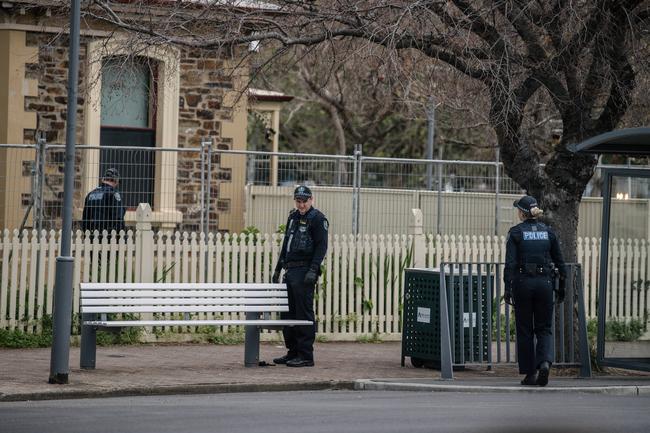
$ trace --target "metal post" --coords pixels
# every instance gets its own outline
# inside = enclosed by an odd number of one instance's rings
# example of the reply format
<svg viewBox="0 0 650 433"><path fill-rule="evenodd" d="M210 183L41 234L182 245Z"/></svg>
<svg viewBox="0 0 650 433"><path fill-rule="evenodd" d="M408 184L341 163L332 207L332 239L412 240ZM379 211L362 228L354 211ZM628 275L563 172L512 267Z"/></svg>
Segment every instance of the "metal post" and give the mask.
<svg viewBox="0 0 650 433"><path fill-rule="evenodd" d="M357 185L357 205L356 210L357 232L354 234L359 234L361 231L361 221L360 217L361 201L361 196L363 165L362 167L363 155L362 144L358 144L358 163L357 178L358 176Z"/></svg>
<svg viewBox="0 0 650 433"><path fill-rule="evenodd" d="M498 236L500 212L499 213L500 205L500 150L498 146L496 149L496 170L495 189L495 216L494 235Z"/></svg>
<svg viewBox="0 0 650 433"><path fill-rule="evenodd" d="M80 0L71 0L68 88L65 165L63 213L62 224L61 255L57 258L53 310L53 340L51 356L49 383L68 384L70 338L72 305L72 286L74 266L74 259L70 255L71 245L72 220L75 166L75 138L76 128L77 94L79 66Z"/></svg>
<svg viewBox="0 0 650 433"><path fill-rule="evenodd" d="M97 328L94 326L84 326L82 322L98 320L98 315L91 313L83 313L82 316L81 337L80 346L80 368L85 369L95 369L96 365L96 336Z"/></svg>
<svg viewBox="0 0 650 433"><path fill-rule="evenodd" d="M437 165L438 188L437 195L437 213L436 232L439 236L441 234L442 227L442 183L443 179L442 172L442 163L441 159L442 149L440 146L439 151L439 161Z"/></svg>
<svg viewBox="0 0 650 433"><path fill-rule="evenodd" d="M341 188L343 181L343 173L345 170L345 161L343 160L338 160L337 165L338 166L337 170L336 185Z"/></svg>
<svg viewBox="0 0 650 433"><path fill-rule="evenodd" d="M207 236L207 231L204 224L205 220L205 211L206 207L205 193L206 188L205 187L206 182L205 171L206 173L205 166L206 161L205 150L205 140L201 140L201 150L200 154L201 164L201 189L200 196L201 194L200 203L201 207L200 218L200 223L201 229Z"/></svg>
<svg viewBox="0 0 650 433"><path fill-rule="evenodd" d="M207 150L207 155L205 155L207 162L207 179L203 178L207 181L205 188L205 195L203 195L202 213L203 221L203 231L205 235L205 241L207 246L209 230L211 194L211 187L212 173L211 169L212 161L212 140L202 142L202 146ZM208 282L209 268L208 264L209 262L209 252L206 246L204 256L204 263L206 264L204 268L204 281Z"/></svg>
<svg viewBox="0 0 650 433"><path fill-rule="evenodd" d="M259 354L260 332L258 326L252 325L247 325L245 328L245 367L255 367L259 365ZM246 312L246 320L255 320L259 319L259 312Z"/></svg>
<svg viewBox="0 0 650 433"><path fill-rule="evenodd" d="M360 223L359 219L360 191L360 182L361 156L362 152L360 144L355 145L353 169L353 179L352 202L352 233L358 236Z"/></svg>
<svg viewBox="0 0 650 433"><path fill-rule="evenodd" d="M435 132L435 105L433 97L429 97L429 107L427 111L427 136L426 159L431 160L433 159L433 152ZM428 191L432 190L433 184L432 174L433 168L432 164L428 162L426 169L426 186Z"/></svg>
<svg viewBox="0 0 650 433"><path fill-rule="evenodd" d="M586 317L583 281L581 265L577 263L576 268L577 289L578 291L577 301L578 303L579 343L580 369L579 377L584 378L592 378L591 362L586 321Z"/></svg>
<svg viewBox="0 0 650 433"><path fill-rule="evenodd" d="M453 380L453 374L452 345L450 335L450 321L448 311L447 289L445 269L445 264L441 262L440 273L440 280L439 284L440 292L439 302L440 322L440 328L441 336L440 340L441 368L441 379L446 380ZM453 292L453 279L451 285L451 289Z"/></svg>
<svg viewBox="0 0 650 433"><path fill-rule="evenodd" d="M255 175L257 167L256 166L257 162L255 154L248 154L244 155L246 159L247 175L247 180L246 180L248 184L255 184ZM256 150L255 148L250 150Z"/></svg>
<svg viewBox="0 0 650 433"><path fill-rule="evenodd" d="M612 175L608 170L604 170L604 178L602 196L603 215L601 224L602 230L599 263L598 312L597 353L597 362L602 363L605 353L605 342L607 294L608 263L609 253L609 231L611 212L611 191Z"/></svg>
<svg viewBox="0 0 650 433"><path fill-rule="evenodd" d="M35 207L34 212L34 216L36 220L34 225L40 237L43 226L43 197L44 171L46 143L45 137L40 136L37 141L37 151L36 174L36 184L34 202Z"/></svg>
<svg viewBox="0 0 650 433"><path fill-rule="evenodd" d="M204 229L206 236L210 229L209 227L210 221L211 190L212 172L212 139L207 144L207 177L206 194L207 196L204 209L205 215Z"/></svg>
<svg viewBox="0 0 650 433"><path fill-rule="evenodd" d="M43 227L42 195L43 189L44 160L45 156L45 139L42 135L37 139L36 158L34 170L34 180L32 185L33 219L33 226L36 232L37 241L39 242L40 248L44 248L40 242L41 234ZM41 275L41 254L36 254L35 273L35 287L39 287Z"/></svg>

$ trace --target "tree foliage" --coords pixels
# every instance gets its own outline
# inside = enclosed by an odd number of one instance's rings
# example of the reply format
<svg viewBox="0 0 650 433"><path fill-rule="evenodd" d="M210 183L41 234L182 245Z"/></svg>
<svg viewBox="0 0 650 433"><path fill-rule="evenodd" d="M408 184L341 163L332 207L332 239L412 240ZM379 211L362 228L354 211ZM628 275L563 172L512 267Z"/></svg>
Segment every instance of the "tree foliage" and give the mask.
<svg viewBox="0 0 650 433"><path fill-rule="evenodd" d="M572 154L566 146L618 127L629 108L638 82L647 81L650 8L648 0L478 0L348 0L336 1L279 0L269 3L239 1L155 3L132 1L125 4L93 0L86 9L85 18L118 26L154 43L170 43L215 49L230 49L235 45L261 41L275 51L268 62L294 51L291 47L328 47L330 68L317 70L335 81L339 68L364 62L377 62L394 85L389 90L406 100L431 95L442 71L461 85L459 89L474 89L470 104L477 114L485 118L496 138L507 174L538 199L557 228L568 252L574 252L578 206L585 186L592 175L596 162L595 157ZM315 77L317 92L327 88L319 77ZM556 141L549 146L551 129L558 129ZM552 127L544 118L555 119L557 128ZM535 135L548 144L540 147ZM162 12L173 8L173 14Z"/></svg>

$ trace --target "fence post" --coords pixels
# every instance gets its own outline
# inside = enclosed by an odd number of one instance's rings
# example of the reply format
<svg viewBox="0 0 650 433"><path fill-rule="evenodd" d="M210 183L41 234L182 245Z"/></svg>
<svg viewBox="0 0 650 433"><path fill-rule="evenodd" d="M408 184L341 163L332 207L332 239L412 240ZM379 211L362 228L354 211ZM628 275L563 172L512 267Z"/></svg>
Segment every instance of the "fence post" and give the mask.
<svg viewBox="0 0 650 433"><path fill-rule="evenodd" d="M202 208L201 219L202 230L205 234L204 241L207 244L209 229L210 231L210 214L211 192L212 170L211 172L212 162L212 138L208 138L203 140L201 144L201 155L203 160L202 165L202 180L201 203ZM204 281L208 282L208 263L209 253L206 247L204 255L205 264L204 273ZM207 170L205 165L207 162ZM205 183L205 189L203 187Z"/></svg>
<svg viewBox="0 0 650 433"><path fill-rule="evenodd" d="M495 212L494 231L494 235L498 236L499 232L500 212L500 161L500 150L498 145L496 149L495 170Z"/></svg>
<svg viewBox="0 0 650 433"><path fill-rule="evenodd" d="M361 177L361 168L362 148L360 144L356 144L354 154L353 179L352 202L352 232L355 236L359 234L360 230L360 199Z"/></svg>
<svg viewBox="0 0 650 433"><path fill-rule="evenodd" d="M412 209L413 217L409 226L409 234L413 236L412 253L412 266L416 268L426 268L426 243L425 236L423 232L423 215L421 209Z"/></svg>
<svg viewBox="0 0 650 433"><path fill-rule="evenodd" d="M437 212L436 221L436 235L442 235L442 209L443 173L443 164L441 158L441 151L439 154L439 160L436 166L437 170L437 198L437 205L436 214Z"/></svg>
<svg viewBox="0 0 650 433"><path fill-rule="evenodd" d="M44 171L46 144L45 138L41 135L37 141L37 146L35 170L35 177L36 179L34 192L32 192L33 196L34 205L33 218L34 222L33 226L37 231L40 234L43 227L43 199Z"/></svg>
<svg viewBox="0 0 650 433"><path fill-rule="evenodd" d="M136 211L136 232L139 232L139 236L136 237L136 248L138 261L136 263L136 267L139 271L140 278L140 282L153 282L154 243L152 227L151 228L152 213L151 206L147 203L140 203Z"/></svg>
<svg viewBox="0 0 650 433"><path fill-rule="evenodd" d="M201 208L200 219L200 226L202 231L207 235L207 231L204 224L205 220L205 208L206 210L205 201L206 182L206 178L205 174L206 170L205 163L206 163L205 146L205 140L201 140L201 145L200 157L201 163L201 178L200 201Z"/></svg>
<svg viewBox="0 0 650 433"><path fill-rule="evenodd" d="M204 206L205 218L205 226L204 230L207 235L210 230L210 210L212 194L211 190L212 176L212 162L213 150L212 146L213 142L212 138L206 142L207 149L207 153L206 157L207 161L207 170L206 174L207 178L206 191L205 208Z"/></svg>
<svg viewBox="0 0 650 433"><path fill-rule="evenodd" d="M592 378L591 363L591 357L589 347L586 313L582 270L582 266L579 263L575 265L575 278L572 283L578 292L577 300L578 306L578 321L580 368L580 373L579 377L584 378Z"/></svg>

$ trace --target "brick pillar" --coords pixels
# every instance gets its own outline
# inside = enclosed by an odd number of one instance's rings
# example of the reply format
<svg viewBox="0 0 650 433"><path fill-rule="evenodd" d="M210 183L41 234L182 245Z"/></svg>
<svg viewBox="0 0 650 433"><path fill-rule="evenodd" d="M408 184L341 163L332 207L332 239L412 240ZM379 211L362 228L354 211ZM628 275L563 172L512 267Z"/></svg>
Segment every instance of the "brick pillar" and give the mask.
<svg viewBox="0 0 650 433"><path fill-rule="evenodd" d="M147 203L140 203L136 211L136 231L138 234L136 237L136 269L140 272L136 272L136 275L139 275L139 282L153 282L154 258L154 243L152 227L151 228L152 213L151 206Z"/></svg>

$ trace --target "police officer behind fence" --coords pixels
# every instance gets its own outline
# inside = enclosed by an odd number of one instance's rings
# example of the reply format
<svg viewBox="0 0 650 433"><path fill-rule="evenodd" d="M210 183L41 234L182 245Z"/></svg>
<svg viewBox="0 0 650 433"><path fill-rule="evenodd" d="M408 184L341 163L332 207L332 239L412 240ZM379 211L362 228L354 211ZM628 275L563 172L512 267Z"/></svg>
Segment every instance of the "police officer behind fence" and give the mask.
<svg viewBox="0 0 650 433"><path fill-rule="evenodd" d="M282 319L306 320L313 321L315 325L287 327L282 328L287 354L272 361L276 364L285 364L291 367L305 367L314 365L313 348L316 327L313 303L315 286L320 273L320 265L326 254L328 243L328 222L324 214L313 207L312 191L306 186L298 186L294 192L295 209L290 212L286 225L284 240L272 280L273 284L279 282L281 269L285 269L284 281L287 285L289 305L289 312L280 314Z"/></svg>
<svg viewBox="0 0 650 433"><path fill-rule="evenodd" d="M506 260L504 276L505 288L504 298L505 302L514 306L516 323L517 349L519 372L526 375L520 384L545 386L548 382L549 372L553 358L554 346L552 327L554 302L553 298L554 280L558 271L560 276L558 299L560 303L564 298L564 290L566 273L564 262L557 237L551 228L536 219L543 213L534 197L525 196L514 202L521 223L511 228L508 234L506 249Z"/></svg>
<svg viewBox="0 0 650 433"><path fill-rule="evenodd" d="M118 232L125 229L124 221L125 209L123 205L121 194L117 188L119 181L119 174L116 168L109 168L105 172L100 185L88 194L85 199L83 212L82 227L84 231L89 230L92 234L96 229L100 234L100 240L102 231L105 230L110 234L111 230Z"/></svg>

